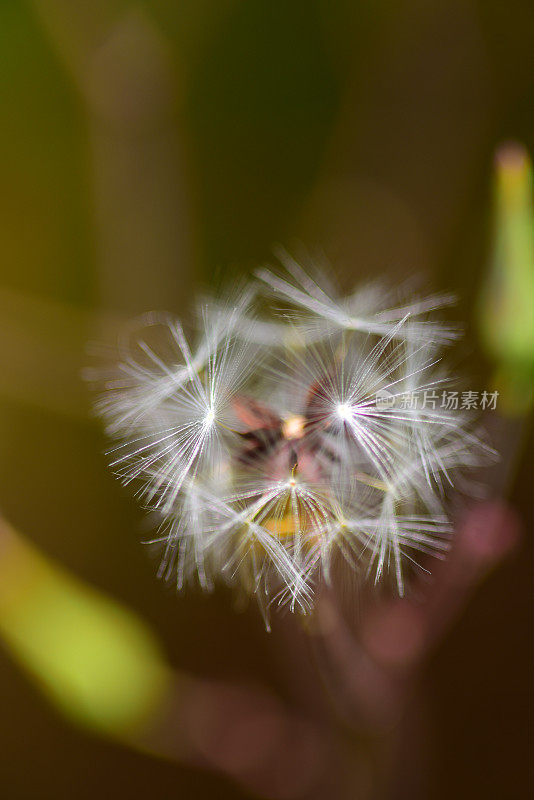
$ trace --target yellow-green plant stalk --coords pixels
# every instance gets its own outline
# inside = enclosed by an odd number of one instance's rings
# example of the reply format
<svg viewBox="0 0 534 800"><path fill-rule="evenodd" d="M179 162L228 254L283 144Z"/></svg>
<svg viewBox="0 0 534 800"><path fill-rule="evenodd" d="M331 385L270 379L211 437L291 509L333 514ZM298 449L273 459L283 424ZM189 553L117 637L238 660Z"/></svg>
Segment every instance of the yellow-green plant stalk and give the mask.
<svg viewBox="0 0 534 800"><path fill-rule="evenodd" d="M532 163L526 150L520 144L508 143L498 149L495 160L494 193L494 243L490 271L483 290L479 316L482 341L488 354L496 364L496 382L501 396L502 408L509 413L520 414L530 407L534 398L534 191Z"/></svg>

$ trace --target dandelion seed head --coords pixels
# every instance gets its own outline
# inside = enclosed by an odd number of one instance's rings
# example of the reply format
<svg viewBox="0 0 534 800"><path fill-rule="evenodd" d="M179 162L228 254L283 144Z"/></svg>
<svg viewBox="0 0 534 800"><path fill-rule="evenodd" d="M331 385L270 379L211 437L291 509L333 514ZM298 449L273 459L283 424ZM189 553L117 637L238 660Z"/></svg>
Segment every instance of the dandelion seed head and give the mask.
<svg viewBox="0 0 534 800"><path fill-rule="evenodd" d="M167 315L149 315L120 343L116 369L107 372L97 408L116 444L111 451L112 466L124 483L133 485L145 506L157 514L162 523L154 540L164 549L159 575L174 581L179 589L196 580L207 591L222 581L256 597L266 619L273 604L284 604L304 614L312 608L317 581L334 581L333 563L338 559L362 581L387 582L402 596L410 574L418 565L427 570L429 556L443 557L449 545L451 529L448 513L451 492L464 485L467 472L493 455L473 426L468 411L403 404L403 395L442 391L452 381L441 356L457 331L436 319L436 310L450 302L450 296L406 297L395 303L394 293L374 283L341 298L318 271L307 272L282 251L283 274L260 269L257 281L240 287L225 300L204 298L197 308L196 322L191 331Z"/></svg>

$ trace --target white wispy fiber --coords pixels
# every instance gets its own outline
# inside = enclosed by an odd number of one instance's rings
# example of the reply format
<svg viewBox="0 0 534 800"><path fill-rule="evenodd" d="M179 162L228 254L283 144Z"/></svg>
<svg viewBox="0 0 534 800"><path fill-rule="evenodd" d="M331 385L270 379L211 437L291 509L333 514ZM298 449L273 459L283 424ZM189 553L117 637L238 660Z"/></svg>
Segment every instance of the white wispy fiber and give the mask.
<svg viewBox="0 0 534 800"><path fill-rule="evenodd" d="M465 470L476 466L490 451L475 434L469 412L421 402L426 392L438 397L453 384L441 360L441 351L456 338L456 330L436 319L435 310L451 302L450 296L435 296L395 303L392 294L375 285L365 286L345 298L337 296L322 277L312 277L285 254L281 273L262 268L256 279L226 300L204 300L199 306L192 335L186 335L180 322L166 316L149 314L135 332L120 343L118 364L112 377L108 377L97 407L117 445L111 451L111 464L124 483L134 485L145 506L158 514L162 523L155 540L164 548L160 574L182 587L193 580L209 591L220 579L256 595L266 616L273 601L305 612L312 607L318 581L334 581L334 562L356 571L359 580L386 581L402 596L408 573L419 565L427 570L429 555L443 557L450 543L449 497Z"/></svg>

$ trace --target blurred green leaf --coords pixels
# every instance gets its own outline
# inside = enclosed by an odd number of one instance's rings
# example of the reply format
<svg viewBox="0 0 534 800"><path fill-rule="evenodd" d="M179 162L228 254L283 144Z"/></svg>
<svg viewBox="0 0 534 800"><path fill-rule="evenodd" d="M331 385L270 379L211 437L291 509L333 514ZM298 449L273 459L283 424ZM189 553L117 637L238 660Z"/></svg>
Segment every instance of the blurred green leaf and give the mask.
<svg viewBox="0 0 534 800"><path fill-rule="evenodd" d="M3 529L2 534L3 553L0 563L0 633L14 656L36 677L51 700L68 716L78 723L119 736L133 734L160 706L168 689L171 673L157 644L147 626L131 612L115 601L77 580L45 558L11 531Z"/></svg>
<svg viewBox="0 0 534 800"><path fill-rule="evenodd" d="M503 145L497 152L495 163L495 228L491 270L482 295L480 322L483 343L487 351L497 364L499 386L509 410L520 411L531 403L534 389L534 195L532 162L522 145L512 144Z"/></svg>

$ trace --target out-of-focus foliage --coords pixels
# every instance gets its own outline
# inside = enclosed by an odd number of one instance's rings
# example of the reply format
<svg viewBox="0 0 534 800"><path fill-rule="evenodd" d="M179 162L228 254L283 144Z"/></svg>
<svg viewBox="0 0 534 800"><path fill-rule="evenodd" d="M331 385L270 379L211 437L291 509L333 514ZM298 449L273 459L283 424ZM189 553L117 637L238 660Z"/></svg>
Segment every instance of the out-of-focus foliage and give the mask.
<svg viewBox="0 0 534 800"><path fill-rule="evenodd" d="M495 215L494 246L489 274L483 285L483 302L481 312L481 329L484 345L499 367L498 384L504 395L503 399L509 410L517 411L527 408L532 400L534 388L534 189L532 163L525 149L516 143L500 147L495 160Z"/></svg>
<svg viewBox="0 0 534 800"><path fill-rule="evenodd" d="M11 652L36 679L53 702L69 717L79 723L117 736L130 735L154 713L162 702L169 684L170 672L151 631L133 613L103 594L85 585L47 559L4 525L2 535L2 559L0 565L0 631Z"/></svg>

